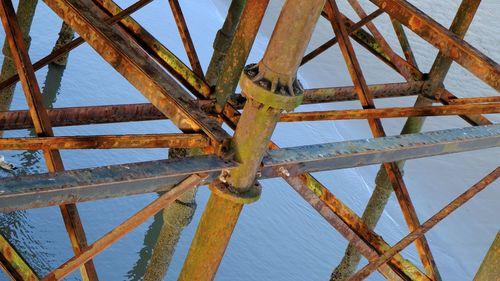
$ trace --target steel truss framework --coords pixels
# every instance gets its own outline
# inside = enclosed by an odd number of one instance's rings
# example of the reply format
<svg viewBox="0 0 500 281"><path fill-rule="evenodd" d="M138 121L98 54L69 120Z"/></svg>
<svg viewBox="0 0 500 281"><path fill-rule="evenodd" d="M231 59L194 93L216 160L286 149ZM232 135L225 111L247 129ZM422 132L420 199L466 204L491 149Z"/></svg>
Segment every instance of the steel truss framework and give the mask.
<svg viewBox="0 0 500 281"><path fill-rule="evenodd" d="M233 0L228 16L214 43L214 55L207 74L203 71L178 0L168 0L191 66L185 64L129 16L153 0L141 0L123 10L111 0L43 0L50 8L81 36L61 46L37 62L31 62L20 25L10 0L0 0L0 15L17 74L0 81L0 89L5 89L20 81L30 110L0 112L0 130L35 128L36 138L0 138L0 150L43 150L49 173L0 179L0 212L52 206L60 206L75 255L46 276L40 278L12 245L0 235L0 265L13 280L60 280L80 267L83 280L99 280L91 259L152 216L198 185L209 184L212 194L201 220L179 280L213 280L243 205L257 200L260 195L259 179L281 177L350 242L350 246L368 259L370 263L348 280L361 280L377 269L388 280L442 280L424 233L498 178L500 172L497 168L425 222L420 222L402 176L404 160L500 146L500 125L491 122L481 114L500 113L500 96L459 98L445 89L443 82L452 62L456 62L492 88L499 91L500 69L498 64L463 40L480 2L476 0L463 0L450 28L445 28L405 0L370 0L379 8L368 15L357 0L347 1L362 20L354 22L339 11L335 0L286 0L263 59L256 65L244 68L269 0L243 1ZM47 109L42 99L35 72L58 59L85 42L145 96L151 103ZM410 233L392 247L373 231L374 225L357 215L312 176L312 172L381 163L381 176L395 193ZM292 122L349 119L367 119L374 139L279 149L270 139L277 122ZM163 192L160 197L89 246L75 203L149 192ZM65 171L59 149L154 148L202 149L204 155L158 161ZM313 59L335 44L339 45L354 86L302 90L296 79L297 68ZM98 136L54 136L52 127L165 119L169 118L183 134L112 135ZM405 83L367 85L352 45L353 39L406 79ZM422 72L418 67L403 26L440 50L429 73ZM474 127L419 133L425 116L457 115ZM321 16L331 23L334 37L309 53L304 53L316 22ZM362 109L285 113L298 105L350 101L360 101ZM372 21L385 12L390 17L405 57L398 55L385 39ZM375 108L373 99L418 96L414 107ZM386 137L380 118L409 117L401 136ZM402 257L399 252L414 241L424 270ZM222 128L223 123L235 130L233 137ZM241 75L242 94L234 94Z"/></svg>

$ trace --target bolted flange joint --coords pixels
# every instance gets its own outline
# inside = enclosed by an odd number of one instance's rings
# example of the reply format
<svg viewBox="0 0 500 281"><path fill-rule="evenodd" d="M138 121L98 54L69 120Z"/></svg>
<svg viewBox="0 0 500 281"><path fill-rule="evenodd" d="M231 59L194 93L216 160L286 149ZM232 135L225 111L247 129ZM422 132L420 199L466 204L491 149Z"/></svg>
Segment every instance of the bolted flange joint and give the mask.
<svg viewBox="0 0 500 281"><path fill-rule="evenodd" d="M291 111L301 104L303 99L303 87L297 79L293 79L282 81L278 78L280 75L266 75L269 71L264 70L266 67L260 64L251 64L246 66L240 79L240 86L242 90L242 94L248 99L251 99L271 108L280 109L287 111Z"/></svg>
<svg viewBox="0 0 500 281"><path fill-rule="evenodd" d="M218 196L237 203L244 204L249 204L257 201L260 197L262 190L261 186L256 180L250 188L242 192L237 189L233 187L227 182L223 182L219 179L215 179L209 186L211 191Z"/></svg>

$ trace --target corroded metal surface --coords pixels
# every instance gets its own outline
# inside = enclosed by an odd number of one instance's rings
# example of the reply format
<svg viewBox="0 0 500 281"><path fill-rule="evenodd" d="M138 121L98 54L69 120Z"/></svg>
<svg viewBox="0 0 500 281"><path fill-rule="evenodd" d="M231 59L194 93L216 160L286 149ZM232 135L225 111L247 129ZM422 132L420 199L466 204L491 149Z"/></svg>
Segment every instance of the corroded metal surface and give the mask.
<svg viewBox="0 0 500 281"><path fill-rule="evenodd" d="M467 104L457 105L455 102L455 105L431 106L407 107L375 108L346 110L326 111L320 111L293 113L282 114L280 121L285 122L313 121L328 120L344 120L359 119L382 118L397 118L406 117L429 116L463 115L468 114L487 114L500 113L500 106L498 103L482 104Z"/></svg>
<svg viewBox="0 0 500 281"><path fill-rule="evenodd" d="M179 280L187 281L196 280L213 280L223 256L244 203L252 202L258 199L260 195L260 186L255 181L255 177L275 127L278 122L282 111L292 109L298 105L302 99L302 92L297 87L296 72L322 7L324 0L304 1L293 0L285 2L267 49L261 61L256 65L247 67L240 80L242 91L248 100L245 105L232 139L229 152L234 154L234 159L241 164L221 177L221 185L212 184L210 188L220 190L211 194L209 208L204 211L189 251L180 274ZM294 19L293 27L287 26L290 19ZM245 60L247 56L240 56L235 59ZM233 71L242 71L236 67ZM224 223L219 223L224 217Z"/></svg>
<svg viewBox="0 0 500 281"><path fill-rule="evenodd" d="M270 151L263 161L262 178L279 176L281 166L288 171L292 176L304 172L311 172L345 168L409 159L425 157L496 147L500 145L500 125L481 126L459 129L453 129L430 132L371 139L294 147Z"/></svg>
<svg viewBox="0 0 500 281"><path fill-rule="evenodd" d="M173 184L194 173L208 173L210 182L223 170L233 168L237 165L234 161L224 160L214 156L197 157L178 159L161 160L149 162L118 165L53 173L6 178L0 179L0 208L2 212L51 206L63 203L72 203L118 197L137 194L166 191L170 189Z"/></svg>
<svg viewBox="0 0 500 281"><path fill-rule="evenodd" d="M359 63L348 34L346 26L342 24L339 10L334 0L329 0L324 10L330 10L329 17L332 27L339 40L339 46L347 66L350 75L359 97L360 103L363 109L374 109L375 105L371 94L369 90ZM419 220L408 192L400 170L396 163L387 161L383 165L388 175L397 199L400 206L406 222L410 230L415 229L419 224ZM424 235L416 241L416 248L422 262L427 273L435 280L440 280L440 276L434 261L432 252ZM399 73L407 79L411 79L411 71L407 68L400 67L407 64L395 59L398 58L375 28L370 29L374 35L375 40L379 43ZM368 118L368 123L373 136L376 137L383 137L386 135L381 120L377 118ZM359 5L353 5L358 14L365 14ZM351 5L358 2L350 1ZM370 26L374 27L372 23Z"/></svg>
<svg viewBox="0 0 500 281"><path fill-rule="evenodd" d="M394 161L453 153L498 146L500 142L500 125L447 130L381 138L279 149L270 151L264 158L261 178L281 177L284 167L292 176L306 171L311 172L354 167L379 163L387 160ZM69 171L55 174L42 174L0 179L1 192L0 199L0 209L15 208L16 204L13 199L25 197L27 201L36 198L35 190L42 191L52 201L68 202L85 201L157 191L158 186L171 184L170 178L175 178L193 173L215 173L237 166L234 162L211 156L204 156L191 158L174 159ZM50 206L41 197L37 204L33 203L33 207ZM128 182L132 185L135 180L141 189L133 189L124 184ZM29 205L23 206L20 199L19 208L26 209ZM77 196L71 188L79 191ZM92 189L100 185L100 190Z"/></svg>
<svg viewBox="0 0 500 281"><path fill-rule="evenodd" d="M294 177L282 176L290 185L340 233L356 247L364 256L370 260L375 260L382 253L390 247L381 237L369 229L363 221L350 209L331 193L328 189L323 186L313 177L309 175L302 175ZM409 262L400 256L394 256L387 264L380 267L379 272L390 280L423 280L431 281L427 276Z"/></svg>
<svg viewBox="0 0 500 281"><path fill-rule="evenodd" d="M6 38L9 43L13 60L18 72L25 97L34 125L35 132L38 137L50 137L54 135L42 97L30 57L11 2L6 0L0 1L0 13L3 26L6 33ZM79 214L76 205L72 204L62 204L59 206L63 219L74 253L79 254L81 250L87 246L87 240ZM47 168L50 172L63 171L64 167L59 151L45 148L43 152ZM94 281L98 280L97 274L92 260L88 260L80 269L82 278L86 281Z"/></svg>
<svg viewBox="0 0 500 281"><path fill-rule="evenodd" d="M118 135L112 136L108 135L94 136L65 136L49 137L27 138L0 138L0 148L3 150L37 150L41 148L48 149L102 149L125 148L192 148L201 148L210 146L210 140L204 135L198 134L176 134L138 135Z"/></svg>
<svg viewBox="0 0 500 281"><path fill-rule="evenodd" d="M500 177L500 167L497 168L451 202L421 225L412 231L392 247L386 250L383 255L372 261L349 279L351 281L357 281L362 280L367 277L372 272L381 265L388 261L393 255L399 252L423 235L434 226L465 203Z"/></svg>
<svg viewBox="0 0 500 281"><path fill-rule="evenodd" d="M110 246L131 231L146 221L152 216L170 204L188 190L200 185L209 176L206 174L193 174L188 177L176 185L170 190L166 192L157 199L126 220L117 227L90 245L82 251L40 280L48 281L51 280L60 280L75 270L81 265Z"/></svg>
<svg viewBox="0 0 500 281"><path fill-rule="evenodd" d="M446 29L434 20L406 1L400 0L369 0L373 3L381 8L417 34L440 50L442 54L451 58L496 90L500 92L500 67L497 63L463 40L458 37L452 32Z"/></svg>
<svg viewBox="0 0 500 281"><path fill-rule="evenodd" d="M218 77L213 95L215 96L217 102L216 104L218 112L221 112L227 100L236 89L238 81L255 39L269 2L269 0L253 0L246 3L238 25L235 31L234 37L228 48L227 53L222 62L220 73Z"/></svg>
<svg viewBox="0 0 500 281"><path fill-rule="evenodd" d="M118 27L111 27L105 23L106 15L94 4L90 1L81 1L77 2L71 1L47 0L46 2L54 11L67 20L66 22L77 32L82 35L92 47L132 84L139 90L161 111L167 116L180 128L187 131L204 131L217 145L223 145L228 137L227 133L192 104L192 99L187 92L183 89L169 76L136 44Z"/></svg>
<svg viewBox="0 0 500 281"><path fill-rule="evenodd" d="M12 245L0 234L0 265L6 274L13 280L39 281L39 278L35 272L30 266Z"/></svg>
<svg viewBox="0 0 500 281"><path fill-rule="evenodd" d="M0 150L38 149L44 151L51 172L64 169L57 149L107 149L116 148L189 147L226 157L206 156L156 161L0 179L0 211L10 211L153 192L167 192L163 204L155 202L87 248L75 204L61 207L76 256L44 278L58 281L103 250L172 200L172 186L183 180L199 183L211 183L211 196L181 274L181 280L210 280L214 277L244 204L258 200L261 188L256 179L282 177L362 254L371 262L356 278L365 276L377 268L388 280L441 280L423 233L485 186L480 183L436 215L439 219L421 225L406 188L401 171L404 160L500 146L500 127L481 114L499 113L500 100L497 96L461 98L447 91L443 82L453 60L498 91L499 65L464 41L464 36L479 5L480 0L463 0L449 30L404 0L371 0L377 7L369 15L357 0L348 1L361 20L356 23L340 12L334 0L322 1L287 0L261 63L247 67L241 83L242 94L234 94L237 82L250 51L269 1L232 1L226 21L216 37L212 60L205 75L187 27L190 20L183 16L178 0L169 1L192 70L129 15L152 1L141 0L123 10L111 0L44 0L66 23L62 29L73 29L83 36L61 46L32 66L29 59L9 0L1 0L2 20L20 74L0 82L0 89L14 85L20 78L30 110L0 112L0 130L9 130L34 128L38 137L0 139ZM34 71L65 55L86 40L108 62L150 100L151 104L112 105L53 109L46 110L40 98ZM367 165L383 163L377 183L393 187L411 233L392 248L371 230L373 221L364 222L309 173ZM375 139L361 140L280 149L269 140L279 119L283 122L355 119L367 119ZM317 57L338 42L354 84L350 87L331 87L303 90L295 78L297 67ZM78 136L53 136L52 126L65 126L154 120L169 119L185 134ZM380 118L410 117L402 133L419 132L426 116L456 115L477 127L386 137ZM367 85L350 40L356 41L407 80L402 83ZM420 70L402 24L436 47L440 51L428 75ZM336 36L304 56L305 49L320 13L331 23ZM15 279L37 278L17 276L29 272L29 267L15 249L2 248L1 265ZM363 109L285 113L299 105L360 100ZM384 13L389 16L404 55L399 55L377 28L375 19ZM374 99L418 96L414 107L397 107L375 108ZM396 253L414 241L426 273ZM97 280L91 262L83 272L84 280ZM235 131L233 138L222 128L223 122ZM8 251L19 258L3 259ZM431 106L437 101L443 106ZM483 182L491 181L491 174Z"/></svg>

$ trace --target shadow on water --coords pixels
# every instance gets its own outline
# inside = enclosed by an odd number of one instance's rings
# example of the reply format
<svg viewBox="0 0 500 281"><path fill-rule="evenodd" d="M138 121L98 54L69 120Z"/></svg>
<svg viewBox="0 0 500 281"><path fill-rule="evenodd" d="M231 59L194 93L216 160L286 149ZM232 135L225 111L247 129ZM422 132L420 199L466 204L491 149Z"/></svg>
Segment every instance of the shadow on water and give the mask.
<svg viewBox="0 0 500 281"><path fill-rule="evenodd" d="M164 223L163 218L163 213L159 212L153 218L153 222L148 228L145 234L143 244L143 248L138 252L139 257L132 268L126 273L126 277L131 281L136 281L143 280L148 265L153 253L154 247L155 246Z"/></svg>

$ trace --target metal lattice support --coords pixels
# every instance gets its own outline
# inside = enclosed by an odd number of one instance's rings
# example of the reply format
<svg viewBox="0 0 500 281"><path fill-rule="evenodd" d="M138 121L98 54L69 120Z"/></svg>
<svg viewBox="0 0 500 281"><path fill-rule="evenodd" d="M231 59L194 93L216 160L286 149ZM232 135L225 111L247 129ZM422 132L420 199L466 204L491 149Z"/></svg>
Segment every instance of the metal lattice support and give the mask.
<svg viewBox="0 0 500 281"><path fill-rule="evenodd" d="M56 47L50 54L32 64L27 52L28 36L35 5L21 4L16 17L10 0L0 0L2 21L11 52L5 51L4 65L13 62L18 71L2 70L0 91L11 93L14 85L20 80L30 109L10 112L6 106L0 114L0 130L35 129L36 138L0 138L0 150L43 150L50 173L0 178L0 211L6 212L59 205L76 255L41 280L60 280L81 266L83 280L98 280L92 261L94 257L147 219L167 206L166 217L184 214L169 203L188 204L181 199L193 200L196 185L209 184L212 194L206 207L179 280L213 280L244 204L258 200L261 189L259 179L281 177L343 236L350 242L345 258L332 275L332 280L361 280L377 269L388 280L442 280L424 233L499 177L499 167L421 225L405 184L402 172L405 160L496 147L500 145L500 127L482 115L500 113L499 96L460 98L446 90L443 82L452 63L456 62L492 88L499 91L500 71L498 64L463 40L481 1L463 0L449 30L443 27L430 17L404 0L370 0L378 8L369 14L356 0L348 1L361 20L354 22L340 11L335 0L286 1L262 61L244 68L268 5L268 0L232 1L227 18L214 41L214 52L208 70L204 73L188 28L190 19L184 16L178 0L168 0L190 66L188 66L132 18L132 14L153 0L140 0L124 10L110 0L43 0L64 21ZM144 95L151 103L46 109L34 72L51 63L65 65L68 52L86 42L117 71ZM280 148L270 140L277 122L353 120L368 120L374 139L287 148ZM75 203L137 194L161 191L159 198L91 245L87 245ZM376 190L361 218L309 173L361 166L382 163L376 179ZM58 149L171 148L191 152L174 159L65 171ZM296 79L297 68L317 57L335 44L339 45L354 86L304 89ZM168 119L181 130L181 134L109 135L93 136L54 136L52 127L153 120ZM393 189L411 233L392 246L373 230ZM404 78L407 82L368 85L352 45L353 39ZM14 280L39 280L30 266L7 240L0 238L0 265ZM424 73L419 69L403 25L438 49L439 53L429 73ZM156 272L149 270L148 279L164 276L181 231L190 220L186 220L176 226L157 246L155 257L164 268ZM420 133L425 118L434 116L459 116L474 127ZM335 36L309 53L304 53L316 23L321 14L331 25ZM288 112L301 104L315 104L358 100L362 108L330 111ZM372 21L384 13L388 15L404 56L399 56ZM415 106L375 108L374 99L417 96ZM380 119L409 117L400 136L386 136ZM401 256L399 252L414 241L425 271ZM491 275L492 254L488 254L476 278ZM361 255L370 263L352 277ZM170 248L164 256L158 254L166 242ZM235 131L232 136L222 128L223 123ZM242 94L236 94L239 78ZM73 30L82 36L73 40Z"/></svg>

